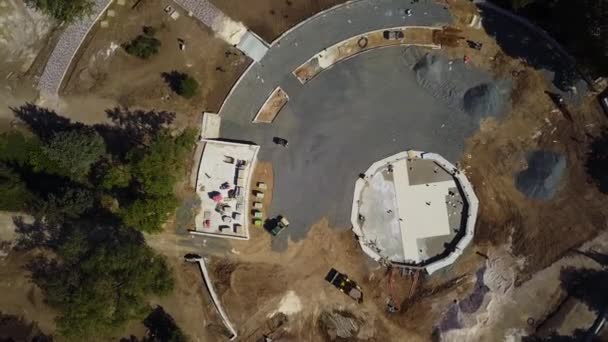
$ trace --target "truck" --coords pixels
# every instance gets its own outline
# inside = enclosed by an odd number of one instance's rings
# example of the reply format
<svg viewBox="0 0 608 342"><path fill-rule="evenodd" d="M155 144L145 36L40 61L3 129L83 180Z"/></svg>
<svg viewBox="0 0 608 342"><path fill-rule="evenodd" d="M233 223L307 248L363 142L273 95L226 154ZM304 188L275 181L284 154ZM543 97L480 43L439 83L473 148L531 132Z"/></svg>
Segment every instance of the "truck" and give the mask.
<svg viewBox="0 0 608 342"><path fill-rule="evenodd" d="M359 303L362 303L363 299L363 295L361 287L355 282L349 279L347 275L339 272L336 269L332 268L331 269L326 276L325 280L353 299Z"/></svg>
<svg viewBox="0 0 608 342"><path fill-rule="evenodd" d="M282 231L289 226L289 222L286 218L282 216L278 216L276 219L276 225L274 225L270 231L271 235L276 236Z"/></svg>

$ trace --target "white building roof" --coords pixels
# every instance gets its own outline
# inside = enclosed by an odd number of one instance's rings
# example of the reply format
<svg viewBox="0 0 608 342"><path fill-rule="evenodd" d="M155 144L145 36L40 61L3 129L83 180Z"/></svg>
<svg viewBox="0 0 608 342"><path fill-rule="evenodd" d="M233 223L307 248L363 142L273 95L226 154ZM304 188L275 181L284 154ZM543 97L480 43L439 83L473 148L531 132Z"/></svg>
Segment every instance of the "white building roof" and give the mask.
<svg viewBox="0 0 608 342"><path fill-rule="evenodd" d="M393 173L397 202L399 222L401 231L403 250L405 260L410 260L417 263L423 259L418 244L418 239L441 236L450 234L450 227L448 217L448 209L446 205L446 198L450 188L456 187L454 180L423 184L411 185L409 180L407 159L400 159L393 164Z"/></svg>

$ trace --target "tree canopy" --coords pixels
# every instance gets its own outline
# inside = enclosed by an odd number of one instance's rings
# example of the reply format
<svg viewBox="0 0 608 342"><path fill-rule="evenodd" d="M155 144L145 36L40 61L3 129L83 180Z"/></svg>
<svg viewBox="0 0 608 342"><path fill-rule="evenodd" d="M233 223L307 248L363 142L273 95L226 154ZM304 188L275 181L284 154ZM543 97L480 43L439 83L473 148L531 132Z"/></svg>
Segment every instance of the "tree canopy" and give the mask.
<svg viewBox="0 0 608 342"><path fill-rule="evenodd" d="M58 164L61 168L65 170L66 174L76 179L83 179L88 175L91 165L98 161L105 153L105 143L102 137L96 131L89 129L83 129L63 132L55 134L48 144L43 145L42 151L48 159Z"/></svg>
<svg viewBox="0 0 608 342"><path fill-rule="evenodd" d="M70 23L92 12L94 1L92 0L25 0L27 4L60 21L64 21Z"/></svg>
<svg viewBox="0 0 608 342"><path fill-rule="evenodd" d="M199 85L197 81L193 77L189 75L185 75L185 77L180 80L178 84L177 90L176 92L181 96L185 98L189 99L196 95L198 91Z"/></svg>
<svg viewBox="0 0 608 342"><path fill-rule="evenodd" d="M3 196L0 196L0 208L10 211L22 211L28 208L31 204L34 198L30 191L28 190L26 185L21 178L18 173L13 171L4 164L0 163L0 192Z"/></svg>
<svg viewBox="0 0 608 342"><path fill-rule="evenodd" d="M173 113L135 112L119 108L107 115L121 119L119 124L89 126L74 124L52 112L29 105L18 110L19 116L29 127L34 134L15 132L0 134L0 188L6 196L0 200L0 209L25 211L38 219L31 225L17 220L18 248L44 250L39 258L29 265L33 280L44 292L48 304L58 311L57 325L59 333L69 339L82 341L117 334L131 320L144 318L150 311L147 298L152 295L164 295L173 288L172 274L164 259L148 247L141 232L158 233L178 204L173 189L188 162L196 134L192 129L179 133L170 130ZM175 340L182 341L179 331ZM119 147L117 141L128 141Z"/></svg>
<svg viewBox="0 0 608 342"><path fill-rule="evenodd" d="M57 255L56 259L39 258L30 266L33 270L33 281L42 289L49 304L59 310L58 329L62 335L71 339L82 340L95 336L110 336L125 325L130 320L144 318L150 310L145 299L150 295L163 295L172 290L173 286L171 271L163 258L155 253L136 236L123 229L106 228L102 239L87 232L96 230L72 225L68 230L64 229L64 239L52 249Z"/></svg>
<svg viewBox="0 0 608 342"><path fill-rule="evenodd" d="M148 59L159 52L161 44L159 40L153 37L145 35L139 35L134 39L130 42L123 45L126 52L142 59Z"/></svg>

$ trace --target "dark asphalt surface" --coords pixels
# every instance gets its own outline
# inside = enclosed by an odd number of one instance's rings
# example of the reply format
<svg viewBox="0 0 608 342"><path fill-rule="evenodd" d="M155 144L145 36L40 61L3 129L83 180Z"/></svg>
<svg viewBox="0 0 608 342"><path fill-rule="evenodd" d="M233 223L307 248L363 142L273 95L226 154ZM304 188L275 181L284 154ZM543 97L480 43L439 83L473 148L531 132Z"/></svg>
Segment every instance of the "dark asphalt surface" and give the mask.
<svg viewBox="0 0 608 342"><path fill-rule="evenodd" d="M275 175L274 194L270 215L286 215L292 223L288 232L296 240L304 237L310 225L327 215L332 226L348 228L355 179L374 162L390 155L409 149L438 152L453 163L462 155L464 141L477 130L479 122L463 112L434 97L419 85L416 76L403 57L403 48L389 48L372 51L338 64L303 86L297 96L293 96L272 125L253 125L248 117L238 120L225 116L222 123L222 137L252 141L262 146L258 159L272 161ZM465 78L471 87L484 81L483 73L471 71ZM273 136L286 138L290 145L286 148L272 144Z"/></svg>
<svg viewBox="0 0 608 342"><path fill-rule="evenodd" d="M479 121L457 108L462 99L459 92L488 81L488 75L468 67L456 77L450 76L460 84L458 93L446 92L453 98L448 98L420 84L403 55L405 49L396 47L370 51L336 65L302 86L291 73L296 67L323 49L352 36L373 30L405 25L438 26L452 22L448 11L431 0L422 0L416 3L409 0L370 0L356 2L322 13L277 40L260 64L253 65L228 97L220 112L222 119L221 137L229 139L250 141L261 145L259 159L273 162L275 181L273 203L268 215L286 215L292 225L274 241L274 248L283 248L288 237L294 240L303 239L311 225L323 217L328 217L332 226L348 229L354 185L357 175L377 160L409 148L439 153L454 164L461 158L465 140L478 129ZM535 59L533 64L543 69L562 68L550 46L537 43L533 34L511 19L493 11L484 11L484 27L511 51L529 52ZM251 124L251 120L269 94L279 85L290 95L290 101L272 125ZM288 149L276 146L271 141L275 135L290 141ZM404 17L397 14L403 8L411 8L414 16ZM520 41L515 37L530 37ZM552 71L547 71L548 77L553 77Z"/></svg>

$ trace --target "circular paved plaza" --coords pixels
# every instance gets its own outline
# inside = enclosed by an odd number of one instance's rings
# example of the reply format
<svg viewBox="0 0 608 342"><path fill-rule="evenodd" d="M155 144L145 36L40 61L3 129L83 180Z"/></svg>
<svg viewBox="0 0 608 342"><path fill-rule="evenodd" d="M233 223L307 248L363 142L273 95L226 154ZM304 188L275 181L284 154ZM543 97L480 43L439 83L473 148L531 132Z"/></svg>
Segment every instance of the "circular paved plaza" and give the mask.
<svg viewBox="0 0 608 342"><path fill-rule="evenodd" d="M462 157L465 141L478 130L481 118L491 115L499 116L508 109L507 101L494 101L491 106L482 101L482 105L473 104L476 112L491 109L481 117L468 111L470 93L477 93L479 89L495 89L488 99L498 97L509 98L510 83L493 80L490 74L458 60L449 61L441 52L414 47L397 46L371 50L335 64L304 84L300 83L293 73L301 65L324 49L354 36L386 28L406 26L436 27L451 24L452 18L444 7L432 1L386 0L374 1L362 0L337 7L319 14L302 23L275 40L261 62L250 66L228 96L219 113L222 118L221 138L252 142L261 146L259 160L271 162L274 170L274 191L269 216L285 215L292 224L279 240L288 236L295 240L303 238L311 225L325 217L333 227L348 228L355 179L372 163L403 150L413 149L438 153L454 164ZM279 85L290 97L272 124L253 124L252 120L269 95ZM273 144L273 136L289 140L287 149ZM412 9L413 16L401 16L403 9Z"/></svg>

